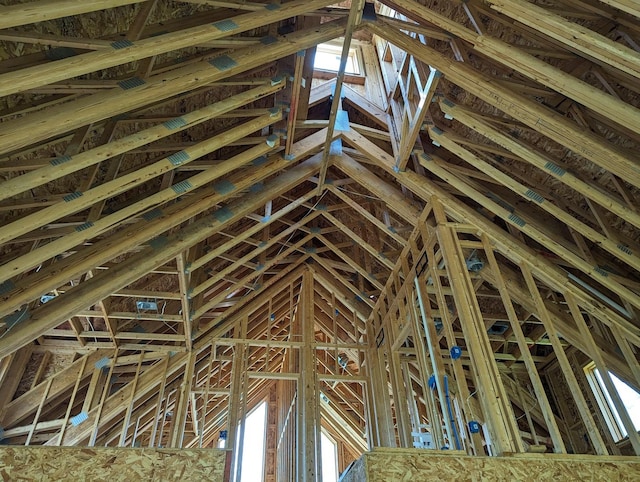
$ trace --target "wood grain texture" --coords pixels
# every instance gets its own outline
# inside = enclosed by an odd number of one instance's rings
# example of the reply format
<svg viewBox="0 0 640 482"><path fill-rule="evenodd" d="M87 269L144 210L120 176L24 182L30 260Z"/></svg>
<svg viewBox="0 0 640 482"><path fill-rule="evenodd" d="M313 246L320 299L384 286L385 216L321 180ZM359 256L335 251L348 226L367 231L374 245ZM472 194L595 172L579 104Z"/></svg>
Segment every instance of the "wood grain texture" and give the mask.
<svg viewBox="0 0 640 482"><path fill-rule="evenodd" d="M543 480L570 481L586 480L595 481L631 481L640 479L640 460L636 457L608 457L577 455L533 454L523 454L507 457L473 457L455 454L450 452L396 449L376 449L359 458L342 482L382 482L440 480L473 481L539 481Z"/></svg>
<svg viewBox="0 0 640 482"><path fill-rule="evenodd" d="M42 447L3 447L0 451L0 476L3 481L19 480L26 481L61 481L65 480L118 481L151 480L173 481L194 480L222 481L225 465L226 451L220 450L125 449L119 448L64 448Z"/></svg>

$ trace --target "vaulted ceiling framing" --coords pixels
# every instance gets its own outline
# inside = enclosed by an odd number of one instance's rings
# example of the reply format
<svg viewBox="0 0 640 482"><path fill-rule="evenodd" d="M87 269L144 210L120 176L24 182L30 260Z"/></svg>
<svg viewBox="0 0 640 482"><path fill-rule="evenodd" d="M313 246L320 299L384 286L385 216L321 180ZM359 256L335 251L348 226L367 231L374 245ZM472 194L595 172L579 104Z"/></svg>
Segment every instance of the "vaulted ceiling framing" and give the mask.
<svg viewBox="0 0 640 482"><path fill-rule="evenodd" d="M541 442L553 450L605 454L640 450L640 437L631 429L627 449L611 441L578 366L592 360L637 388L640 384L640 349L639 146L640 12L629 2L492 0L460 2L385 0L374 3L295 0L286 2L36 0L33 5L11 2L0 10L0 322L0 421L5 441L16 444L209 446L261 399L278 400L269 422L287 444L292 433L308 442L321 424L342 441L353 458L372 446L412 446L415 427L431 423L435 442L453 445L453 422L447 419L442 374L448 374L461 419L486 422L495 452L518 452ZM315 45L345 37L341 69L328 81L313 79ZM367 76L350 84L344 67L352 36ZM561 402L549 374L562 370L573 399ZM482 436L469 433L463 447L470 453L484 453ZM287 425L287 410L295 404L308 424ZM303 446L297 453L309 468L315 457ZM449 354L457 346L463 351L458 364ZM430 388L429 374L436 374L436 396Z"/></svg>

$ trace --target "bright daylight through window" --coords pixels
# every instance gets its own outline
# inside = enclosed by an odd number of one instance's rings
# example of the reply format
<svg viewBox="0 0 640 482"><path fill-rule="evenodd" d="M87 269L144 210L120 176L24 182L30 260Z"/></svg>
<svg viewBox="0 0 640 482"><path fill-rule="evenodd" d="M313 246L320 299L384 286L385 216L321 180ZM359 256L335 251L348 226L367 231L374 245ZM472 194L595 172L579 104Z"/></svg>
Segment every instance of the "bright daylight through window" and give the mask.
<svg viewBox="0 0 640 482"><path fill-rule="evenodd" d="M321 432L321 446L322 468L322 478L323 482L336 482L338 477L337 456L337 445L332 439L323 432Z"/></svg>
<svg viewBox="0 0 640 482"><path fill-rule="evenodd" d="M595 367L595 363L590 363L584 369L599 406L604 416L605 421L613 437L616 442L626 437L627 433L619 413L615 406L610 393L607 389L600 373ZM609 372L613 384L623 404L627 411L636 430L640 430L640 393L618 378L613 373Z"/></svg>
<svg viewBox="0 0 640 482"><path fill-rule="evenodd" d="M266 402L262 402L252 411L245 417L245 429L242 450L241 471L240 482L259 482L263 481L264 473L265 451L266 427L267 406ZM239 426L237 439L239 445L241 432ZM236 460L236 474L238 469L238 460Z"/></svg>
<svg viewBox="0 0 640 482"><path fill-rule="evenodd" d="M317 46L314 64L314 69L338 72L340 65L340 61L342 49L342 45L338 43L325 43ZM346 64L345 73L355 75L360 75L361 72L359 60L356 48L350 48Z"/></svg>

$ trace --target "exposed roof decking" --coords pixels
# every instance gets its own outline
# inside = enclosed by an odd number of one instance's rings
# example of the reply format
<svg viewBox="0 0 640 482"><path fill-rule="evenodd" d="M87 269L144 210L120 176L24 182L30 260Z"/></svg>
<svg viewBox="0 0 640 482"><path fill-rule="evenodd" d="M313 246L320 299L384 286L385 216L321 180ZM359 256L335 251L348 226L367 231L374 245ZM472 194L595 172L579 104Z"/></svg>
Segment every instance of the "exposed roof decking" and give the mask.
<svg viewBox="0 0 640 482"><path fill-rule="evenodd" d="M567 450L617 453L587 395L579 395L580 374L564 382L577 394L568 404L590 440L584 444L553 416L542 386L547 371L592 359L639 387L640 310L638 103L640 27L632 12L620 13L604 2L563 2L552 9L527 2L425 2L386 0L377 6L379 16L336 8L329 2L239 3L237 11L216 6L216 2L163 2L91 2L83 15L55 19L63 0L34 2L52 19L38 24L16 12L2 32L0 155L0 260L0 382L7 388L9 377L42 380L11 403L17 384L0 402L0 424L14 443L134 443L133 416L143 421L146 444L159 429L157 406L183 417L168 425L164 444L209 444L225 424L228 405L239 414L306 366L331 401L328 430L338 431L340 417L349 423L342 435L354 456L369 443L411 445L411 425L445 409L428 400L427 372L449 372L453 395L469 400L474 389L498 395L499 405L473 398L474 407L460 408L467 419L481 410L499 452L524 450L518 431L528 424L527 444L542 441L559 453ZM355 32L366 76L362 85L342 84L343 75L312 88L314 45ZM109 395L104 376L91 369L98 352L111 360L127 360L117 392ZM38 357L44 352L60 357L79 352L67 379L60 370L52 379ZM531 410L513 385L502 376L534 391L540 406ZM420 316L444 323L440 332L418 334ZM365 427L371 404L381 411L376 428ZM411 414L398 413L407 402L403 384L417 401ZM392 365L376 374L371 349ZM70 426L68 419L82 409L92 421ZM464 262L474 253L483 269L467 273ZM391 19L380 14L382 3L407 17ZM460 365L453 363L447 352L455 345L463 349ZM211 382L216 377L227 398L215 399ZM349 356L349 374L341 373L338 354ZM497 322L508 324L505 333L485 333ZM239 355L248 375L231 373ZM201 377L191 386L181 378L192 371ZM424 254L431 284L419 272ZM435 438L451 440L451 425ZM640 451L640 439L632 432L633 451ZM114 22L102 33L97 26L110 18ZM377 387L377 395L366 394L366 382ZM476 436L467 451L482 450ZM426 312L413 309L418 296ZM246 340L230 347L224 339Z"/></svg>

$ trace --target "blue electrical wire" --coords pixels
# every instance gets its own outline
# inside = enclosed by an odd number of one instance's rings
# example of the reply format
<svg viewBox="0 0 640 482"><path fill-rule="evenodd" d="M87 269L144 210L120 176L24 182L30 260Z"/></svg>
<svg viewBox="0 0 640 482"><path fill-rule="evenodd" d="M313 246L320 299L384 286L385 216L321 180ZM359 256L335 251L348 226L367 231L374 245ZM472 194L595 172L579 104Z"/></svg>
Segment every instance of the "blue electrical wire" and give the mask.
<svg viewBox="0 0 640 482"><path fill-rule="evenodd" d="M448 382L448 376L444 374L444 387L446 399L450 420L451 425L453 432L456 447L457 451L461 449L460 441L459 440L458 433L453 416L450 399L449 395Z"/></svg>

